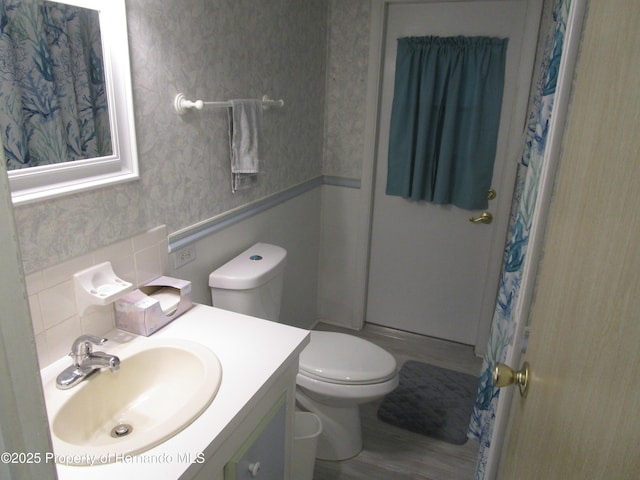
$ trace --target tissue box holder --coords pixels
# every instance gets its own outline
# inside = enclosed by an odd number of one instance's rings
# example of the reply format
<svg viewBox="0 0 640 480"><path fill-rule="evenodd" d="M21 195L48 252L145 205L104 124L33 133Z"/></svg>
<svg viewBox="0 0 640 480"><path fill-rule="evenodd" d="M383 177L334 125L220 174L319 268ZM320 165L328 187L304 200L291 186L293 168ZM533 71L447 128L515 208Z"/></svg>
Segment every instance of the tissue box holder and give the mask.
<svg viewBox="0 0 640 480"><path fill-rule="evenodd" d="M191 288L191 282L184 280L162 276L135 290L122 296L115 303L116 328L140 335L149 336L177 318L192 307ZM179 293L179 302L176 310L168 316L163 312L159 301L151 296L153 292L166 287L175 288Z"/></svg>

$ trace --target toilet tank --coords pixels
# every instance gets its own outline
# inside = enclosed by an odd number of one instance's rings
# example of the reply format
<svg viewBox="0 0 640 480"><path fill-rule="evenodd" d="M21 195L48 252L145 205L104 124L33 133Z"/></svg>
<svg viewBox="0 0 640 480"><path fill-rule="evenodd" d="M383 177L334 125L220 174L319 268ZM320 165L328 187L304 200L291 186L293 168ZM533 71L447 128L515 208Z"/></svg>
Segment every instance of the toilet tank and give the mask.
<svg viewBox="0 0 640 480"><path fill-rule="evenodd" d="M278 246L262 243L257 243L211 273L209 277L209 285L211 289L212 306L273 321L279 321L284 269L286 258L286 250Z"/></svg>

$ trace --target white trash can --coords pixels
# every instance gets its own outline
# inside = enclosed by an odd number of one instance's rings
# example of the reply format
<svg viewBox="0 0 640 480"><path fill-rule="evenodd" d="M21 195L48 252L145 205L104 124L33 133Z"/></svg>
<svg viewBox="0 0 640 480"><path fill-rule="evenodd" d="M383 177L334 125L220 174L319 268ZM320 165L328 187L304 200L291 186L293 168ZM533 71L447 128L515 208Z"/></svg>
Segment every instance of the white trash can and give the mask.
<svg viewBox="0 0 640 480"><path fill-rule="evenodd" d="M292 474L291 478L297 480L312 480L313 477L318 438L322 431L322 425L319 417L312 413L308 412L299 412L295 412L292 469Z"/></svg>

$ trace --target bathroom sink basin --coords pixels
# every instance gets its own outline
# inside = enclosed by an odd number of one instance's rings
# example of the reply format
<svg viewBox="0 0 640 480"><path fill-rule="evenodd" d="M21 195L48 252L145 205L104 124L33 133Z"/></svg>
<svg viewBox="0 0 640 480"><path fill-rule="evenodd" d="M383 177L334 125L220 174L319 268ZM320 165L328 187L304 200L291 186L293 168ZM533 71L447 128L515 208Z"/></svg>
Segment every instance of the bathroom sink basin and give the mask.
<svg viewBox="0 0 640 480"><path fill-rule="evenodd" d="M93 375L74 388L64 391L51 392L51 395L66 396L49 410L54 451L57 457L62 457L67 463L81 465L109 463L123 460L122 455L134 455L156 446L182 430L197 418L209 405L217 393L222 377L222 369L216 354L198 343L180 340L147 340L115 353L120 357L121 363L118 372L102 371Z"/></svg>

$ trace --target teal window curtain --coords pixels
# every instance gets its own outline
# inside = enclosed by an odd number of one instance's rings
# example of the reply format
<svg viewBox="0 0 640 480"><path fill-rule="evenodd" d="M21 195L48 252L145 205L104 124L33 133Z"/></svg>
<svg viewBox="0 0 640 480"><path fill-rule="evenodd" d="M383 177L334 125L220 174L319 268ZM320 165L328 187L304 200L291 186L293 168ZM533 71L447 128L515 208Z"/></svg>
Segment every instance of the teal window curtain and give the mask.
<svg viewBox="0 0 640 480"><path fill-rule="evenodd" d="M440 204L452 204L464 209L483 209L487 207L487 193L491 186L502 100L507 43L507 39L484 37L406 37L398 39L394 93L391 116L386 193L418 201L422 200Z"/></svg>
<svg viewBox="0 0 640 480"><path fill-rule="evenodd" d="M99 19L96 12L60 3L36 1L0 0L0 129L8 170L39 166L56 162L98 157L112 154L110 125L104 76Z"/></svg>

